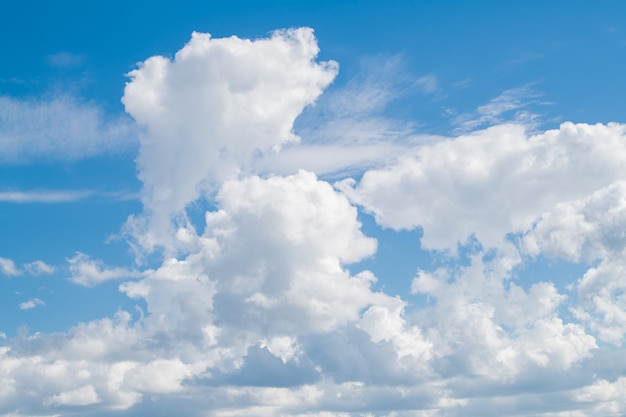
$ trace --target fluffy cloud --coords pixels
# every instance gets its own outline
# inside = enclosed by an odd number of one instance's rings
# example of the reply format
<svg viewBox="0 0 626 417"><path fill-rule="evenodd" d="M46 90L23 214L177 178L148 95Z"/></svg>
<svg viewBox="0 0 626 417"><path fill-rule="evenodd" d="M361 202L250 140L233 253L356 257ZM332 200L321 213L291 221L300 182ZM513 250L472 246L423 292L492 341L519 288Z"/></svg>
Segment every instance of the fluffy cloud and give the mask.
<svg viewBox="0 0 626 417"><path fill-rule="evenodd" d="M419 148L414 156L409 156L386 168L366 172L359 183L347 179L336 184L351 199L375 215L378 224L396 229L423 228L422 246L428 249L453 250L473 235L486 247L499 247L507 234L524 232L530 228L543 212L552 209L556 204L583 197L624 177L626 169L622 162L626 156L625 126L620 124L596 125L565 123L558 129L528 136L522 125L502 125Z"/></svg>
<svg viewBox="0 0 626 417"><path fill-rule="evenodd" d="M337 73L337 63L331 62L316 63L315 59L319 50L311 29L303 28L274 32L270 38L252 41L235 37L214 39L208 34L194 33L188 44L176 54L173 60L160 56L151 57L129 74L131 81L126 85L123 101L127 111L145 129L140 141L140 151L138 159L139 177L144 184L142 200L150 218L147 232L142 242L145 247L167 243L165 233L169 231L170 216L181 214L187 204L198 198L203 189L212 189L226 179L234 178L247 170L251 159L268 152L276 152L283 144L299 140L292 130L293 122L305 106L313 103Z"/></svg>
<svg viewBox="0 0 626 417"><path fill-rule="evenodd" d="M81 406L94 404L101 401L93 386L91 385L87 385L70 391L65 391L47 398L44 401L44 405L58 405Z"/></svg>
<svg viewBox="0 0 626 417"><path fill-rule="evenodd" d="M594 267L590 268L576 284L578 294L579 304L574 310L575 315L589 325L598 335L601 340L618 345L624 344L626 331L626 298L623 293L626 288L624 256L626 252L626 237L624 233L626 226L626 182L618 181L583 198L558 204L551 210L544 212L531 230L524 235L522 245L524 251L534 256L542 254L556 258L563 258L571 262L599 263Z"/></svg>
<svg viewBox="0 0 626 417"><path fill-rule="evenodd" d="M71 280L85 287L120 278L119 290L138 303L135 315L121 310L112 317L80 323L63 333L19 333L0 344L0 415L78 414L103 416L123 410L134 415L156 415L170 408L188 416L356 416L553 415L554 404L563 404L581 415L623 411L623 378L617 376L626 363L595 340L621 344L624 332L624 239L618 231L623 229L624 125L563 125L558 129L530 136L521 125L503 125L455 138L431 138L392 144L382 158L389 166L365 172L361 180L337 182L338 190L304 169L290 175L268 175L267 156L290 144L295 149L294 120L336 76L336 63L316 63L317 44L309 28L275 32L268 40L218 39L199 33L172 59L152 57L131 73L123 101L127 110L143 127L138 164L145 213L127 222L142 252L164 246L163 256L143 270L110 267L79 252L68 260ZM378 224L396 229L423 228L422 248L443 250L432 269L420 269L411 283L412 296L393 297L376 288L378 277L358 264L376 255L377 241L365 235L354 202L375 215ZM535 255L595 264L567 292L541 279L516 281L516 273ZM357 115L367 121L371 106L383 106L389 99L382 90L355 92L337 101L339 115L354 103ZM185 208L202 197L211 200L203 221L188 222ZM479 111L489 122L518 107L503 100ZM362 163L364 157L340 158L327 164L328 169ZM11 260L0 258L0 267L6 276L20 273ZM23 266L29 272L48 272L48 265L37 262ZM415 88L436 89L435 78L418 80ZM381 148L375 138L370 155ZM399 279L391 269L385 279Z"/></svg>
<svg viewBox="0 0 626 417"><path fill-rule="evenodd" d="M133 147L136 143L136 130L131 121L124 118L112 118L105 115L102 109L90 103L85 103L69 96L61 96L46 100L20 100L4 96L0 100L0 163L24 163L45 158L47 160L73 160L104 153L118 152Z"/></svg>
<svg viewBox="0 0 626 417"><path fill-rule="evenodd" d="M196 236L182 228L178 234L192 253L185 260L169 259L159 269L147 273L146 279L122 285L122 290L132 297L145 298L152 317L163 317L164 323L173 330L190 322L203 323L209 327L197 326L199 337L206 337L208 343L215 337L228 338L230 329L245 329L256 344L265 339L263 343L277 352L281 337L317 331L327 331L357 320L363 307L387 297L370 291L370 286L376 279L367 271L352 277L342 264L356 262L374 253L376 241L361 234L356 211L345 198L310 173L301 172L293 176L264 179L256 177L226 183L217 195L220 210L206 213L206 230L202 236ZM186 304L180 304L180 293L186 294Z"/></svg>
<svg viewBox="0 0 626 417"><path fill-rule="evenodd" d="M403 302L372 290L373 275L366 271L352 276L343 265L357 262L375 252L376 242L362 234L355 209L346 198L313 174L304 171L289 177L251 178L226 182L217 195L218 210L206 213L206 231L199 236L186 229L180 229L178 235L191 253L184 259L167 259L159 268L144 272L142 280L122 283L120 289L131 297L145 299L148 315L133 325L129 313L119 313L115 320L105 319L77 325L65 335L36 335L13 340L0 363L19 364L6 371L15 388L9 396L8 405L18 400L19 387L36 377L41 379L37 394L45 406L101 405L105 408L127 408L140 401L144 394L169 394L189 389L191 378L210 381L231 374L230 381L236 385L245 382L238 369L260 366L253 354L258 348L278 360L277 367L286 366L315 376L307 350L316 334L343 333L347 325L364 329L364 343L390 342L402 347L400 358L411 356L423 361L429 356L421 351L430 349L416 329L410 330L408 338L404 336ZM69 262L87 284L116 275L79 254ZM395 333L390 336L380 334L388 321L394 321ZM290 408L294 402L288 402L274 409ZM411 346L415 341L424 347Z"/></svg>

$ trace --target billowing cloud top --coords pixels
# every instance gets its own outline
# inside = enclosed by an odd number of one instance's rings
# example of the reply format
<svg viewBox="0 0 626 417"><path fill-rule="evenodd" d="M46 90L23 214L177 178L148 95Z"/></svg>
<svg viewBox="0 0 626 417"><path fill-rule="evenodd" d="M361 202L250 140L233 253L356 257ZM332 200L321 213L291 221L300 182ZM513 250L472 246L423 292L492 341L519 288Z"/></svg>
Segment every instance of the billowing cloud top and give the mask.
<svg viewBox="0 0 626 417"><path fill-rule="evenodd" d="M152 56L130 73L122 103L142 129L137 165L142 188L143 212L127 221L126 231L140 256L160 247L149 266L112 267L79 251L66 260L70 281L91 288L119 279L119 292L138 302L136 315L122 309L111 317L79 323L62 333L20 333L0 345L0 414L5 416L82 415L154 415L172 410L188 416L368 416L565 415L587 416L625 413L626 255L626 127L622 124L561 124L559 128L533 134L520 123L501 124L455 137L401 140L380 147L379 139L396 135L397 129L360 136L353 142L376 160L377 168L364 169L359 179L346 178L332 185L311 171L295 170L286 176L254 171L256 160L271 160L289 142L293 155L299 155L293 121L330 85L337 73L336 62L316 62L318 48L312 30L305 28L274 32L268 39L214 38L198 33L172 58ZM361 221L369 212L381 228L422 230L421 249L433 255L432 265L422 265L408 277L392 267L377 275L363 267L368 260L375 264L379 242L365 233ZM0 273L12 280L59 270L41 261L22 265L0 257ZM523 273L539 258L571 263L585 272L567 280L555 273ZM327 163L328 170L365 165L362 158L344 154ZM44 299L28 297L16 307L28 315L50 307ZM416 81L421 92L432 93L440 88L435 75ZM387 294L384 282L405 282L407 289L401 297ZM350 120L350 91L340 94L343 121ZM316 144L318 157L338 148L329 138ZM341 150L350 150L350 125L342 123ZM188 219L191 202L204 211L201 221ZM356 108L358 123L373 111L361 102ZM374 123L380 131L390 124Z"/></svg>
<svg viewBox="0 0 626 417"><path fill-rule="evenodd" d="M292 131L294 121L306 105L312 104L337 73L338 65L333 61L321 63L314 62L319 50L312 30L307 28L276 31L269 39L250 40L234 37L214 40L209 34L194 33L189 43L175 55L173 60L160 56L149 58L136 70L132 71L122 100L127 110L145 130L140 140L140 151L138 159L139 177L144 184L143 201L156 234L163 233L171 215L181 213L187 204L196 199L202 190L212 189L224 180L234 178L246 170L251 158L270 151L276 151L285 143L299 139Z"/></svg>

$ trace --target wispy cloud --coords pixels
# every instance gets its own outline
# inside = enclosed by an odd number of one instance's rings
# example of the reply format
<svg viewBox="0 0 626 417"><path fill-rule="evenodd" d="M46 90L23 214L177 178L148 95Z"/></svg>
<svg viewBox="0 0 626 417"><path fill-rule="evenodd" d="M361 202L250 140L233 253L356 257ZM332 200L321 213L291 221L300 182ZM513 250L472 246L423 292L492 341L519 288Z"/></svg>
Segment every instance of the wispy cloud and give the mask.
<svg viewBox="0 0 626 417"><path fill-rule="evenodd" d="M21 273L17 268L15 264L11 259L0 257L0 273L1 273L8 276L16 276L21 274Z"/></svg>
<svg viewBox="0 0 626 417"><path fill-rule="evenodd" d="M0 163L27 163L36 159L55 160L75 160L104 153L120 152L136 145L137 127L127 116L112 117L106 114L103 109L91 102L84 102L72 96L60 96L49 99L29 100L17 99L0 95Z"/></svg>
<svg viewBox="0 0 626 417"><path fill-rule="evenodd" d="M438 86L438 78L433 74L428 74L417 79L415 83L420 89L424 93L433 93L437 90Z"/></svg>
<svg viewBox="0 0 626 417"><path fill-rule="evenodd" d="M528 85L520 87L506 90L498 96L492 99L487 103L478 107L474 112L461 114L455 117L453 123L458 126L457 131L464 132L501 123L514 121L524 124L531 124L539 116L528 109L530 105L537 104L541 94Z"/></svg>
<svg viewBox="0 0 626 417"><path fill-rule="evenodd" d="M22 310L27 310L35 308L39 306L45 306L45 302L37 298L34 298L30 300L19 304L19 308Z"/></svg>
<svg viewBox="0 0 626 417"><path fill-rule="evenodd" d="M11 203L60 203L77 201L93 195L93 192L89 191L30 191L26 192L22 191L5 191L0 193L0 202Z"/></svg>
<svg viewBox="0 0 626 417"><path fill-rule="evenodd" d="M47 56L46 59L49 64L54 67L63 68L73 67L80 66L87 58L83 55L77 54L65 51L61 51Z"/></svg>
<svg viewBox="0 0 626 417"><path fill-rule="evenodd" d="M420 144L438 140L434 135L418 134L418 124L395 115L390 109L396 101L411 95L419 95L424 100L431 100L440 93L439 79L434 73L416 76L407 69L402 55L388 56L375 56L362 59L359 71L345 86L330 89L322 95L314 107L306 109L298 121L296 131L302 140L298 143L287 144L279 153L264 155L253 163L256 170L262 173L285 174L295 173L300 169L309 170L326 177L338 177L367 168L375 167L402 156Z"/></svg>
<svg viewBox="0 0 626 417"><path fill-rule="evenodd" d="M142 275L139 271L116 267L107 267L102 260L93 259L84 253L77 252L75 256L67 260L69 263L69 268L71 275L70 280L77 284L88 287L92 287L106 281L127 278L135 278Z"/></svg>
<svg viewBox="0 0 626 417"><path fill-rule="evenodd" d="M0 203L13 203L17 204L36 203L50 204L75 202L94 197L102 197L122 201L135 200L139 199L139 194L135 192L127 192L121 191L105 192L89 190L79 190L75 191L67 190L36 190L32 191L0 191Z"/></svg>
<svg viewBox="0 0 626 417"><path fill-rule="evenodd" d="M23 265L24 270L31 275L37 275L50 274L54 273L56 269L55 267L44 262L40 260L36 260L38 261L31 262Z"/></svg>

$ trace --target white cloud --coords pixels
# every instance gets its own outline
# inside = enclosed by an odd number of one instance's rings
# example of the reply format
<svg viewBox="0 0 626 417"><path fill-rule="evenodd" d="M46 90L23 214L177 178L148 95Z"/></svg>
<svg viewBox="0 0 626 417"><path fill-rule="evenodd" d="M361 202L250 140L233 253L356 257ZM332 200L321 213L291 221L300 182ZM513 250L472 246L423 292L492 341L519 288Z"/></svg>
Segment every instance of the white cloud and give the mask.
<svg viewBox="0 0 626 417"><path fill-rule="evenodd" d="M454 123L458 125L458 131L465 132L475 130L478 128L486 127L513 121L522 124L531 125L538 116L526 110L530 105L536 103L542 95L528 86L518 87L519 88L508 89L498 96L492 99L486 104L479 106L474 113L466 113L456 116Z"/></svg>
<svg viewBox="0 0 626 417"><path fill-rule="evenodd" d="M626 400L623 394L626 390L626 377L618 377L615 381L611 382L605 379L597 379L593 384L575 391L570 396L578 403L584 403L592 405L591 410L594 415L608 415L612 414L616 415L626 413Z"/></svg>
<svg viewBox="0 0 626 417"><path fill-rule="evenodd" d="M293 176L264 179L253 177L244 180L227 182L218 193L219 211L206 213L206 231L201 238L181 230L178 235L187 237L185 243L192 254L184 260L169 259L158 270L148 273L146 280L122 285L122 290L131 296L146 298L151 313L158 316L162 313L173 326L194 320L200 323L214 317L225 326L263 332L254 343L264 338L317 330L326 331L358 319L359 311L382 296L371 292L370 285L375 279L370 272L351 276L342 264L356 262L373 253L376 247L376 241L360 233L356 210L327 183L320 181L311 173L301 172ZM190 294L190 305L174 307L178 302L174 288L188 288L195 288ZM213 311L215 301L225 308Z"/></svg>
<svg viewBox="0 0 626 417"><path fill-rule="evenodd" d="M276 151L284 144L299 140L292 131L293 122L306 105L311 105L337 74L337 64L333 62L314 62L319 50L312 29L302 28L274 32L270 38L252 41L235 37L215 39L208 34L194 33L188 44L176 54L173 60L160 56L151 57L129 74L131 81L127 84L123 99L126 110L146 130L140 139L140 151L138 159L139 177L144 184L142 199L146 213L150 216L148 228L152 234L138 231L139 235L145 234L140 241L149 250L154 244L167 245L170 216L181 214L187 204L198 198L203 189L210 189L246 170L254 157Z"/></svg>
<svg viewBox="0 0 626 417"><path fill-rule="evenodd" d="M19 308L22 310L26 310L35 308L38 306L45 306L45 302L37 298L34 298L30 300L19 304Z"/></svg>
<svg viewBox="0 0 626 417"><path fill-rule="evenodd" d="M427 295L433 300L416 314L416 318L426 333L431 335L437 356L433 365L438 369L451 362L467 373L503 381L513 381L533 373L534 367L563 371L589 358L598 347L593 336L586 333L584 327L576 323L564 323L560 317L558 308L566 299L551 283L539 282L531 285L527 291L510 281L514 266L505 254L499 254L489 261L485 260L486 253L481 252L471 257L471 264L464 268L442 269L434 273L419 272L412 284L412 292Z"/></svg>
<svg viewBox="0 0 626 417"><path fill-rule="evenodd" d="M385 123L367 123L372 112L389 101L384 90L352 91L356 110L351 114L350 100L338 101L336 111L347 123L340 142L316 144L346 152L327 164L325 170L392 161L386 168L369 170L360 181L338 182L341 193L309 171L289 175L249 175L251 171L271 172L262 161L278 148L295 149L292 125L304 106L311 104L337 73L335 64L314 63L318 47L309 29L276 32L269 40L215 39L199 33L172 60L153 56L132 74L123 99L128 110L145 128L138 160L145 212L135 222L139 244L171 246L158 266L142 271L108 266L79 252L68 261L72 281L89 287L108 280L136 278L119 284L120 291L146 307L135 316L120 310L114 317L80 323L63 333L28 335L26 330L0 345L0 414L33 415L75 407L86 414L124 412L135 415L155 415L169 409L188 416L414 416L507 414L551 415L553 404L563 404L582 416L624 410L622 378L614 378L626 362L597 344L595 337L618 344L623 322L623 236L613 231L623 229L624 125L562 125L559 129L529 136L520 125L504 125L456 138L413 137L405 125L394 142L383 148L380 133L391 134ZM455 251L459 243L481 243L465 248L466 263L417 273L411 285L413 296L426 298L421 305L374 289L377 278L370 270L352 271L347 268L375 255L377 242L363 233L357 211L348 198L375 214L379 224L399 229L424 228L423 248ZM532 255L544 255L597 262L577 284L579 302L550 282L514 282L515 271ZM213 204L198 232L185 218L185 207L204 194ZM513 96L479 110L486 124L517 108ZM350 117L381 130L349 141ZM40 261L24 265L28 272L49 272L52 268ZM4 274L19 273L12 261L0 258ZM435 89L434 79L425 79L421 88ZM368 149L366 156L348 156L355 149ZM386 279L401 279L392 269ZM515 232L521 241L504 240ZM574 318L561 314L571 307Z"/></svg>
<svg viewBox="0 0 626 417"><path fill-rule="evenodd" d="M17 203L55 203L72 202L80 200L92 195L94 193L87 191L31 191L27 192L21 191L0 191L0 202Z"/></svg>
<svg viewBox="0 0 626 417"><path fill-rule="evenodd" d="M576 284L578 293L579 305L574 308L574 314L596 332L601 340L620 346L626 341L626 297L624 293L626 286L624 256L626 252L626 182L618 181L585 197L557 204L552 210L544 212L534 226L523 236L522 249L533 256L541 254L555 258L563 258L571 262L599 263L594 267L590 268Z"/></svg>
<svg viewBox="0 0 626 417"><path fill-rule="evenodd" d="M82 102L75 98L68 96L55 97L48 100L21 100L4 96L0 96L0 163L25 163L35 160L74 160L103 153L120 152L136 145L136 130L132 122L123 117L115 119L106 116L102 109L91 103Z"/></svg>
<svg viewBox="0 0 626 417"><path fill-rule="evenodd" d="M15 264L11 259L0 257L0 273L1 273L7 276L16 276L21 274L21 270L20 272L15 265Z"/></svg>
<svg viewBox="0 0 626 417"><path fill-rule="evenodd" d="M320 98L315 107L306 108L297 123L297 131L302 137L302 142L286 144L279 154L269 154L256 161L254 167L261 173L288 175L303 169L312 171L321 176L331 175L335 178L342 178L350 174L360 174L363 170L378 167L412 151L413 147L441 139L434 136L416 133L416 123L391 116L386 110L396 100L419 93L430 93L437 84L437 76L430 74L416 79L406 70L402 56L377 56L363 59L358 72L344 86L331 86Z"/></svg>
<svg viewBox="0 0 626 417"><path fill-rule="evenodd" d="M582 198L565 201L555 205L552 209L543 212L534 226L523 237L523 250L532 255L544 254L553 257L559 257L574 262L591 262L596 260L618 255L626 248L626 235L623 231L626 224L626 182L618 176L618 180Z"/></svg>
<svg viewBox="0 0 626 417"><path fill-rule="evenodd" d="M50 274L54 273L56 269L55 267L44 262L39 260L29 263L23 265L24 270L29 274L34 275Z"/></svg>
<svg viewBox="0 0 626 417"><path fill-rule="evenodd" d="M116 267L108 267L100 260L93 260L87 255L77 252L74 257L67 259L69 266L69 270L71 275L70 280L75 283L80 285L89 287L97 285L105 281L126 278L140 277L141 273L135 270Z"/></svg>
<svg viewBox="0 0 626 417"><path fill-rule="evenodd" d="M179 393L186 396L195 391L193 380L211 380L212 375L230 375L241 396L222 392L215 394L220 404L211 406L215 410L230 408L224 401L225 395L243 399L255 410L260 407L280 413L293 408L314 407L321 398L318 388L306 385L289 388L238 388L237 372L245 366L260 366L249 355L251 349L267 349L280 365L311 373L305 338L317 338L318 334L342 332L344 327L354 325L371 305L389 306L389 316L399 324L392 340L409 349L404 355L414 354L402 339L402 302L370 289L375 279L371 273L365 272L352 276L342 265L356 262L373 253L377 243L361 233L356 211L342 195L310 173L301 172L293 176L263 179L256 177L227 182L217 195L218 210L207 213L207 226L203 235L197 236L190 230L179 230L178 237L183 240L190 254L185 259L167 259L159 269L145 271L142 280L124 283L119 288L131 297L145 299L148 315L132 325L129 313L120 312L115 320L106 319L79 324L63 335L36 335L18 340L0 358L0 366L5 366L14 390L8 394L9 404L23 398L19 393L37 377L37 397L45 398L48 405L102 404L103 409L112 408L126 409L139 403L144 395ZM88 282L99 281L106 269L79 254L69 262L90 267ZM378 317L368 317L368 327L380 328Z"/></svg>
<svg viewBox="0 0 626 417"><path fill-rule="evenodd" d="M86 385L82 387L72 390L59 393L45 399L44 402L45 405L58 405L81 406L89 405L99 403L101 400L92 385Z"/></svg>
<svg viewBox="0 0 626 417"><path fill-rule="evenodd" d="M626 126L614 123L593 125L565 123L558 129L528 136L520 125L503 125L418 148L415 156L408 156L396 164L385 168L366 172L359 183L348 180L336 184L351 200L375 214L378 224L396 229L412 229L422 226L424 233L422 244L426 249L453 250L473 235L486 247L499 247L507 234L523 232L529 229L544 211L549 210L559 203L583 197L624 177L626 170L623 160L626 156Z"/></svg>

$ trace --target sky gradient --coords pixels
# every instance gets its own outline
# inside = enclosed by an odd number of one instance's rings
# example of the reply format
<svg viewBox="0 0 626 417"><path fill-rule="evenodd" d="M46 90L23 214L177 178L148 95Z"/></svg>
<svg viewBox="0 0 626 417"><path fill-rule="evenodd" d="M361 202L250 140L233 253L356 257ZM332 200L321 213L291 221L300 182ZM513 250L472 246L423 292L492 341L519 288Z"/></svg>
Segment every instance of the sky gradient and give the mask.
<svg viewBox="0 0 626 417"><path fill-rule="evenodd" d="M626 90L626 5L617 1L492 2L360 1L278 2L70 2L23 1L0 5L0 362L0 416L286 416L293 417L576 416L623 416L626 412L626 126L622 109Z"/></svg>

